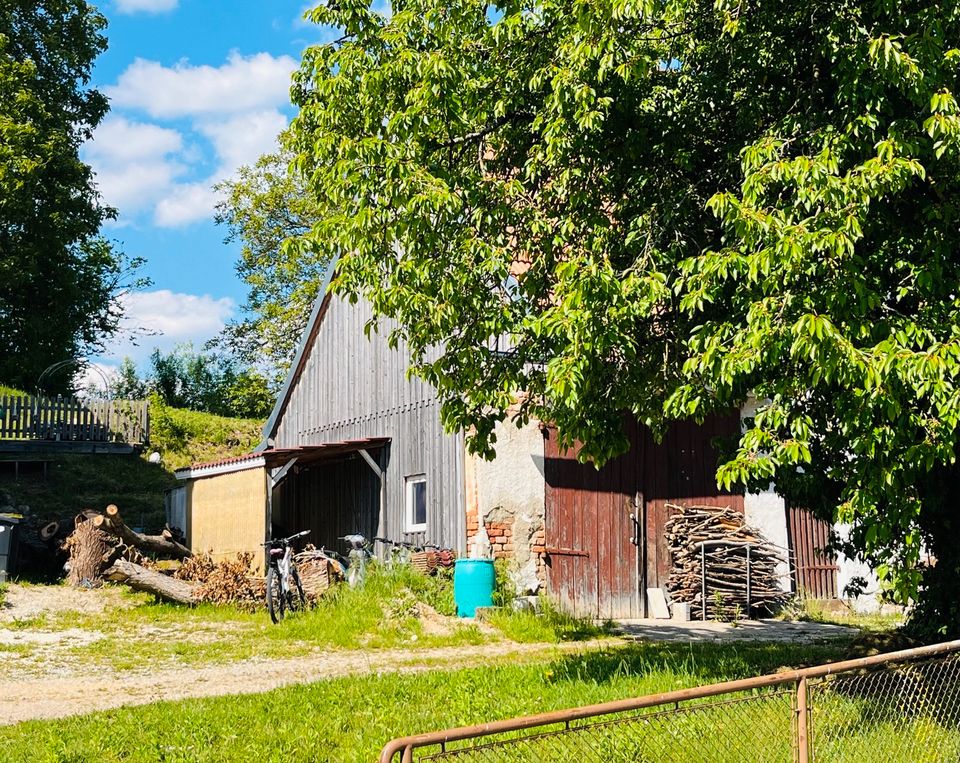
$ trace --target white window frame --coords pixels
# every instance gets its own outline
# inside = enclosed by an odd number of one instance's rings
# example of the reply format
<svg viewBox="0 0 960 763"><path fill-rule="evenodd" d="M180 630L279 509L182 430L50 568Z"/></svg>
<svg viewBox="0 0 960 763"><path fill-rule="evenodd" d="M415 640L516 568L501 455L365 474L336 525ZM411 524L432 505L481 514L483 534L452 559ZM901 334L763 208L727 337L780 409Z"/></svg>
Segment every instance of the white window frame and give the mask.
<svg viewBox="0 0 960 763"><path fill-rule="evenodd" d="M425 474L418 474L405 477L405 532L410 533L427 531L427 521L420 524L414 522L415 514L414 491L414 485L422 483L425 485L425 490L427 490L427 478Z"/></svg>

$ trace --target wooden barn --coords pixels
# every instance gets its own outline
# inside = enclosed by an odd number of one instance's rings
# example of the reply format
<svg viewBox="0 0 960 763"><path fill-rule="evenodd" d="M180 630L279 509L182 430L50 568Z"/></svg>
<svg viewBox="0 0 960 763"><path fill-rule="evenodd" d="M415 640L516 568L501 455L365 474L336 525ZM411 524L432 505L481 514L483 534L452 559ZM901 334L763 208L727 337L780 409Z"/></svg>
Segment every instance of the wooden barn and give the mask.
<svg viewBox="0 0 960 763"><path fill-rule="evenodd" d="M316 446L337 442L345 445L337 456L308 463L294 462L282 473L274 474L272 492L272 522L279 531L310 529L312 542L338 548L336 539L351 533L436 544L464 552L464 443L462 435L447 435L440 424L438 399L430 386L417 379L407 379L408 354L390 349L384 334L371 333L368 339L364 327L373 315L368 302L351 304L326 292L325 284L274 410L264 429L264 449L269 450ZM380 443L374 448L349 448L349 444L373 441Z"/></svg>
<svg viewBox="0 0 960 763"><path fill-rule="evenodd" d="M325 291L313 312L257 453L224 462L196 465L177 474L188 483L185 511L188 539L192 548L226 554L258 547L267 537L310 529L309 542L344 551L340 538L351 533L439 545L464 554L482 534L496 556L509 558L517 588L530 593L546 592L578 615L606 618L633 618L647 616L646 588L665 587L671 564L663 533L671 504L721 505L741 512L774 543L806 554L808 580L826 595L836 595L836 574L831 561L816 557L828 531L797 512L790 513L773 490L758 494L727 493L716 488L714 438L737 437L742 415L714 416L703 425L675 424L660 444L637 422L626 422L632 450L598 470L559 450L551 428L534 421L519 430L509 423L497 429L497 458L489 462L466 455L463 435L444 433L435 390L419 380L407 378L408 357L402 348L391 350L382 334L364 332L373 311L363 299L353 305ZM233 490L241 482L251 489Z"/></svg>
<svg viewBox="0 0 960 763"><path fill-rule="evenodd" d="M464 483L464 437L446 434L440 424L437 397L427 384L406 378L407 355L390 349L384 336L372 333L368 341L363 327L372 315L368 303L350 304L328 293L329 272L293 363L265 429L259 451L246 457L181 469L176 475L187 482L186 520L188 540L195 549L227 553L263 542L265 538L310 529L308 542L345 552L341 537L355 533L444 546L465 552ZM227 493L216 485L255 469L260 476L243 478L249 483L261 479L265 488L220 500ZM230 535L221 525L250 528L241 541L231 537L230 549L211 542ZM190 497L202 493L210 497L198 501Z"/></svg>

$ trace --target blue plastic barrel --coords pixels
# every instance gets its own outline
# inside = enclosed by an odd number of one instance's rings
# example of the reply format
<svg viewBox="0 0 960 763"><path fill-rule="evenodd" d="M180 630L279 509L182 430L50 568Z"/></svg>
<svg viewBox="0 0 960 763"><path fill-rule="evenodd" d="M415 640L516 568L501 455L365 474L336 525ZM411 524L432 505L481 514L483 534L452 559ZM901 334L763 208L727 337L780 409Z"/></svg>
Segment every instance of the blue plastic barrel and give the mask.
<svg viewBox="0 0 960 763"><path fill-rule="evenodd" d="M493 559L458 559L455 564L454 579L454 596L458 617L474 617L478 607L488 607L493 606L493 595L495 588L495 573Z"/></svg>

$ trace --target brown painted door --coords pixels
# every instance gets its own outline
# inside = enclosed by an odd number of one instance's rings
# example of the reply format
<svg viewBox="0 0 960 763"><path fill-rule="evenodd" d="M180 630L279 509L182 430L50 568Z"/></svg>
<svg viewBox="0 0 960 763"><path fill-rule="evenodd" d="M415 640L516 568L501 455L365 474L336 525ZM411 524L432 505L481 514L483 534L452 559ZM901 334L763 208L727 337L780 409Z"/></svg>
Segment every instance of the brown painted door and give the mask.
<svg viewBox="0 0 960 763"><path fill-rule="evenodd" d="M565 608L580 616L624 619L646 616L645 588L666 586L672 563L663 530L672 510L668 504L721 505L743 511L743 496L721 492L715 484L716 454L711 444L714 438L736 436L739 432L739 414L711 417L701 426L683 423L672 426L660 444L655 441L648 429L631 420L624 425L632 448L597 471L592 465L576 462L576 451L559 452L554 431L545 429L546 532L548 591Z"/></svg>

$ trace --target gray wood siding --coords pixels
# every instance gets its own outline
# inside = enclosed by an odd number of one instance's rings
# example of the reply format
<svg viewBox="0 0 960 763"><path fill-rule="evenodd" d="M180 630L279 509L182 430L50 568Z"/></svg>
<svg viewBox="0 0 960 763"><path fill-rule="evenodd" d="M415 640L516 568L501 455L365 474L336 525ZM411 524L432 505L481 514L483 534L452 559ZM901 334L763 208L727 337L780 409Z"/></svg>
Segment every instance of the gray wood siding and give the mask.
<svg viewBox="0 0 960 763"><path fill-rule="evenodd" d="M363 329L371 315L369 303L361 301L353 305L331 296L300 375L290 389L287 404L277 422L273 436L276 448L283 448L368 437L390 437L392 442L379 455L381 468L386 467L386 509L382 530L388 538L405 539L405 477L424 473L427 478L428 517L426 533L417 534L417 538L463 551L465 544L464 447L462 434L445 435L439 420L439 405L433 388L418 379L406 379L409 356L403 346L391 351L385 338L389 325L367 338ZM307 500L298 489L299 503ZM336 499L338 505L349 499Z"/></svg>

